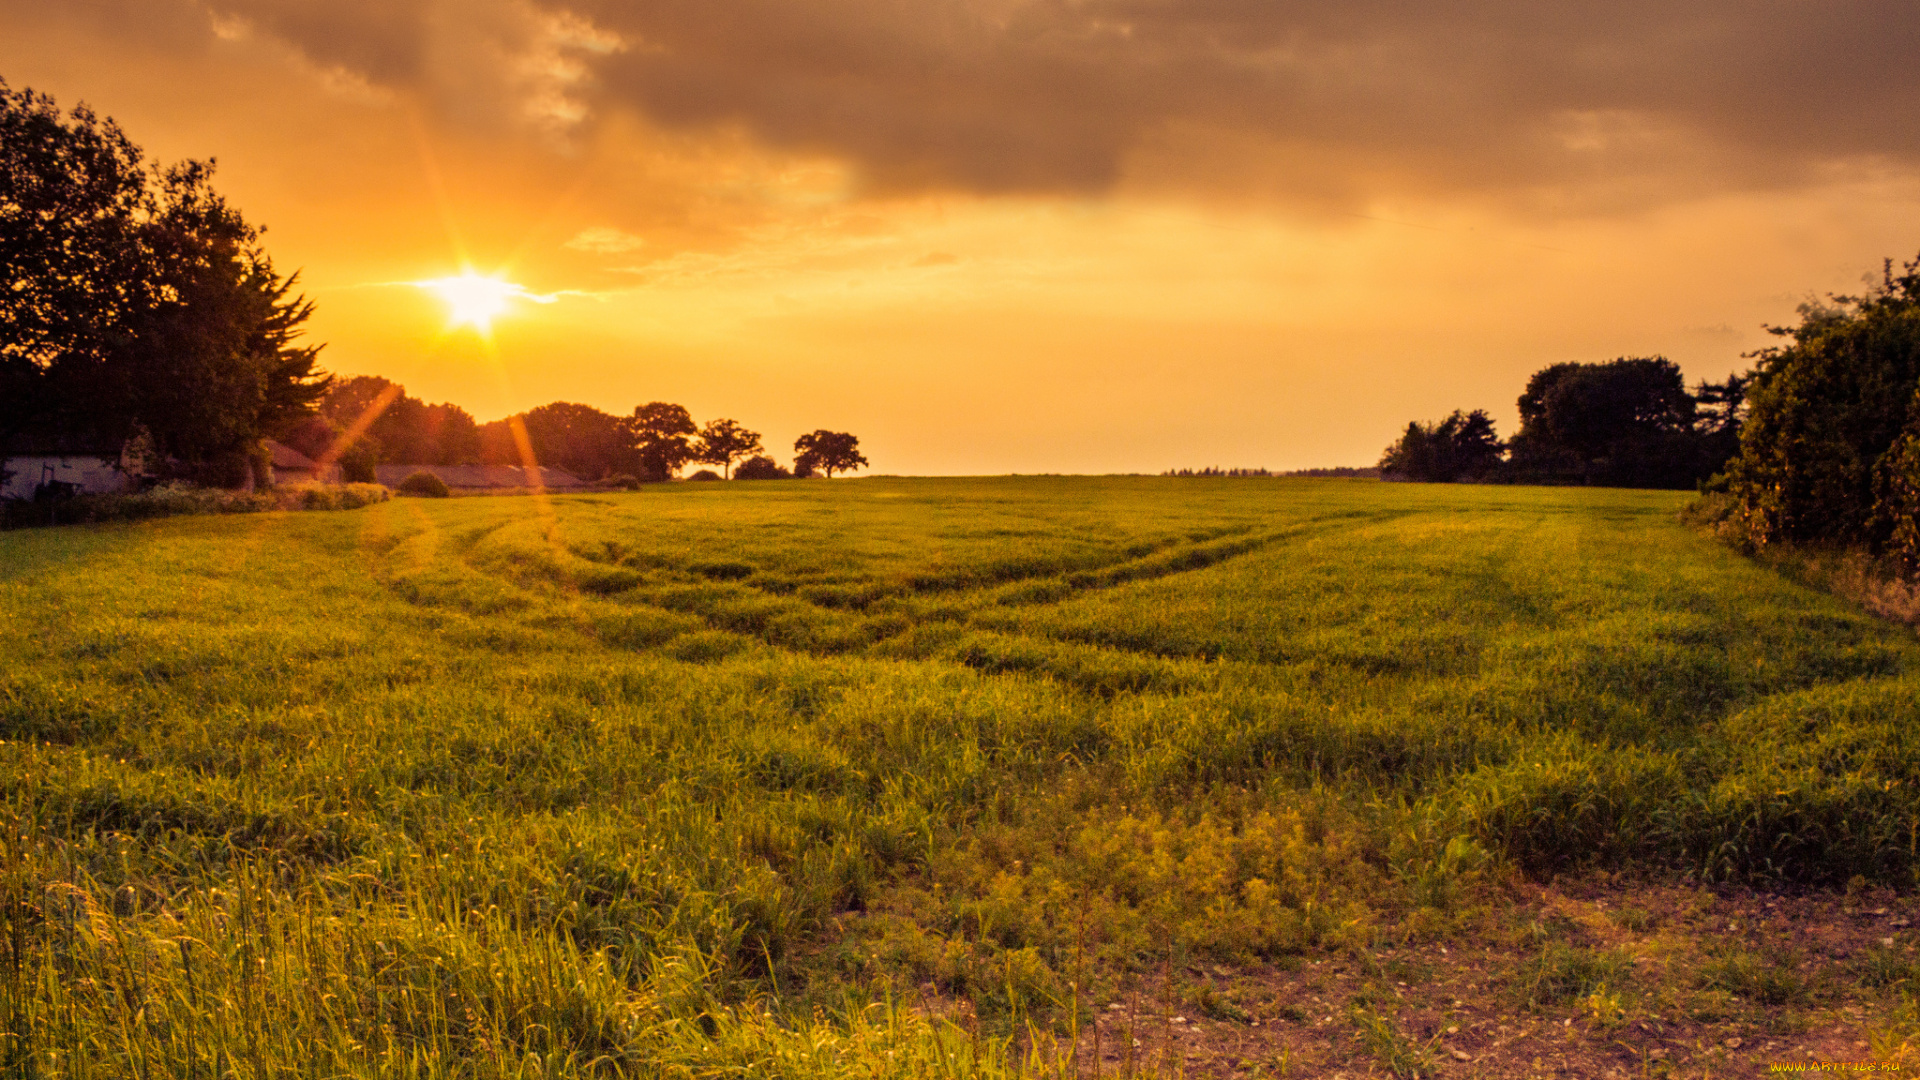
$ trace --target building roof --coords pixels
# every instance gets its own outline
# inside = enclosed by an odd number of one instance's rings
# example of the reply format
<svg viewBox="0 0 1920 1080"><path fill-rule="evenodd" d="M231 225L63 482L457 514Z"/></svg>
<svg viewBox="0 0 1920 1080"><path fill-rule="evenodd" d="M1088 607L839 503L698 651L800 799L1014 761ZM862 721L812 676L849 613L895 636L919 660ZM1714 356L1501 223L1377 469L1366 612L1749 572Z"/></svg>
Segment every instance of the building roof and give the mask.
<svg viewBox="0 0 1920 1080"><path fill-rule="evenodd" d="M299 451L291 447L274 440L264 440L264 445L271 455L273 468L281 470L304 470L317 471L319 467L316 462Z"/></svg>

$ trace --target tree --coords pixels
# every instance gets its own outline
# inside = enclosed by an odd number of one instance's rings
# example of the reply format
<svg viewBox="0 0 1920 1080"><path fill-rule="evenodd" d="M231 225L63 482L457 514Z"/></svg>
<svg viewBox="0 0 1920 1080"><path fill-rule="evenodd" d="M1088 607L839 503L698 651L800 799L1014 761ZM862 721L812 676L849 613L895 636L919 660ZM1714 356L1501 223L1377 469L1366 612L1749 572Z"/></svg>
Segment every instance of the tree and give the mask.
<svg viewBox="0 0 1920 1080"><path fill-rule="evenodd" d="M694 450L693 460L722 467L724 477L730 476L733 460L759 453L762 449L759 433L746 430L732 419L715 419L701 428Z"/></svg>
<svg viewBox="0 0 1920 1080"><path fill-rule="evenodd" d="M1401 439L1387 449L1380 462L1381 472L1419 481L1442 482L1486 478L1499 467L1503 450L1492 420L1483 409L1467 413L1457 410L1438 424L1411 422Z"/></svg>
<svg viewBox="0 0 1920 1080"><path fill-rule="evenodd" d="M646 480L668 480L688 461L693 459L694 451L690 438L699 431L687 410L683 406L662 402L653 402L636 408L632 416L625 421L625 430L636 451L640 473Z"/></svg>
<svg viewBox="0 0 1920 1080"><path fill-rule="evenodd" d="M1908 436L1920 436L1920 261L1916 259L1896 277L1888 260L1880 286L1863 296L1832 296L1829 303L1802 305L1798 326L1769 328L1789 342L1760 352L1747 399L1748 412L1740 437L1740 452L1727 468L1728 488L1736 503L1739 528L1755 546L1781 541L1825 542L1884 550L1910 531L1919 456Z"/></svg>
<svg viewBox="0 0 1920 1080"><path fill-rule="evenodd" d="M152 208L148 177L140 151L111 119L101 120L83 104L64 117L52 99L29 90L14 92L0 79L0 456L11 439L30 427L50 421L58 405L47 384L54 367L102 364L123 329L124 318L141 300L141 261L133 230Z"/></svg>
<svg viewBox="0 0 1920 1080"><path fill-rule="evenodd" d="M82 105L64 120L50 98L27 91L17 94L0 84L0 354L0 439L32 426L101 448L146 435L162 460L176 462L187 475L228 483L243 481L250 460L263 475L259 439L289 428L311 412L331 380L316 367L319 347L297 344L313 305L294 293L297 278L277 275L252 226L211 188L213 162L188 161L153 173L140 165L140 152L110 120L101 121Z"/></svg>
<svg viewBox="0 0 1920 1080"><path fill-rule="evenodd" d="M1747 414L1746 399L1753 375L1749 372L1744 374L1732 374L1721 383L1701 381L1692 393L1696 403L1695 432L1699 457L1697 472L1704 477L1712 477L1721 472L1739 450L1741 434Z"/></svg>
<svg viewBox="0 0 1920 1080"><path fill-rule="evenodd" d="M539 464L558 466L586 479L597 479L633 468L636 453L625 419L583 404L555 402L528 411L519 417L535 459Z"/></svg>
<svg viewBox="0 0 1920 1080"><path fill-rule="evenodd" d="M1694 433L1696 401L1688 394L1678 366L1661 357L1620 358L1602 364L1558 363L1535 373L1519 400L1521 428L1510 444L1515 473L1535 481L1639 487L1689 487L1702 476Z"/></svg>
<svg viewBox="0 0 1920 1080"><path fill-rule="evenodd" d="M810 471L817 469L830 479L835 471L847 471L868 465L867 459L858 452L858 438L848 433L817 430L798 438L793 446L796 452L795 471L797 476L803 467Z"/></svg>
<svg viewBox="0 0 1920 1080"><path fill-rule="evenodd" d="M318 428L312 422L282 438L317 460L323 457L339 462L345 472L370 471L372 464L460 466L478 464L482 461L481 433L470 413L452 403L429 404L406 393L404 387L378 376L356 376L337 380L319 406L323 426ZM324 444L315 449L309 448L324 439Z"/></svg>
<svg viewBox="0 0 1920 1080"><path fill-rule="evenodd" d="M240 483L263 437L278 434L313 412L332 380L317 369L319 347L296 344L314 305L293 293L298 277L280 278L258 241L259 233L210 188L211 163L188 162L163 172L154 215L138 229L147 263L142 283L150 298L127 315L127 331L100 370L102 385L91 387L91 410L119 440L144 429L161 455L184 464L189 475L217 483Z"/></svg>
<svg viewBox="0 0 1920 1080"><path fill-rule="evenodd" d="M763 455L756 455L742 462L734 472L733 478L743 480L789 479L793 474L779 465L770 457Z"/></svg>

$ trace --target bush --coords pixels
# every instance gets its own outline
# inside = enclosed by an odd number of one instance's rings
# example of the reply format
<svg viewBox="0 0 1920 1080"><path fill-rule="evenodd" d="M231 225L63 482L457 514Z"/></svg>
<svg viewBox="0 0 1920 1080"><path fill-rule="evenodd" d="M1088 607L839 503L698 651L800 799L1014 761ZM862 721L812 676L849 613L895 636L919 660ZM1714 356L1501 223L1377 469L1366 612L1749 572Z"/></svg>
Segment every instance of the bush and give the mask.
<svg viewBox="0 0 1920 1080"><path fill-rule="evenodd" d="M132 494L81 495L53 504L36 504L18 500L0 501L0 526L9 528L136 520L191 515L306 510L349 510L388 500L390 490L377 484L284 488L276 490L247 492L169 484Z"/></svg>
<svg viewBox="0 0 1920 1080"><path fill-rule="evenodd" d="M703 469L694 473L687 478L690 481L720 481L722 478L719 474L709 469Z"/></svg>
<svg viewBox="0 0 1920 1080"><path fill-rule="evenodd" d="M400 493L424 497L443 498L450 496L451 491L442 479L430 472L420 471L410 475L400 482L397 489Z"/></svg>
<svg viewBox="0 0 1920 1080"><path fill-rule="evenodd" d="M1919 541L1910 528L1920 465L1912 440L1920 437L1915 391L1920 390L1920 259L1895 278L1889 265L1881 287L1864 297L1832 297L1833 305L1802 305L1800 326L1776 330L1792 342L1761 355L1739 453L1729 466L1730 491L1738 502L1740 537L1755 548L1782 541L1846 544L1906 557L1908 545Z"/></svg>
<svg viewBox="0 0 1920 1080"><path fill-rule="evenodd" d="M764 455L757 455L744 460L734 471L734 479L747 480L757 480L790 478L792 474L769 457Z"/></svg>
<svg viewBox="0 0 1920 1080"><path fill-rule="evenodd" d="M353 483L341 485L297 488L282 493L281 509L295 509L287 496L298 497L297 508L305 510L342 510L353 509L389 500L391 492L380 484Z"/></svg>
<svg viewBox="0 0 1920 1080"><path fill-rule="evenodd" d="M608 476L597 482L599 486L630 491L638 490L642 484L641 479L631 474L623 473L617 473Z"/></svg>
<svg viewBox="0 0 1920 1080"><path fill-rule="evenodd" d="M1916 390L1905 429L1878 463L1876 481L1877 511L1882 521L1888 525L1887 552L1908 576L1920 576L1920 390Z"/></svg>

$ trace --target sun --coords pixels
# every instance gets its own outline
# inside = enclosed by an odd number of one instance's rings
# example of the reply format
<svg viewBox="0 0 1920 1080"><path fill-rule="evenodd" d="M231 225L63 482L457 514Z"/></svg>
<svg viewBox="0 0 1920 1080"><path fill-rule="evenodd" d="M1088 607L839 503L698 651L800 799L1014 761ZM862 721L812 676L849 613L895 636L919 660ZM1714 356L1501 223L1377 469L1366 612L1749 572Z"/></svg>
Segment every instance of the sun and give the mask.
<svg viewBox="0 0 1920 1080"><path fill-rule="evenodd" d="M548 299L528 292L523 286L496 277L486 276L469 269L457 276L414 282L416 286L435 293L449 306L450 329L469 325L483 336L490 333L492 321L508 310L511 302L520 299L544 302Z"/></svg>

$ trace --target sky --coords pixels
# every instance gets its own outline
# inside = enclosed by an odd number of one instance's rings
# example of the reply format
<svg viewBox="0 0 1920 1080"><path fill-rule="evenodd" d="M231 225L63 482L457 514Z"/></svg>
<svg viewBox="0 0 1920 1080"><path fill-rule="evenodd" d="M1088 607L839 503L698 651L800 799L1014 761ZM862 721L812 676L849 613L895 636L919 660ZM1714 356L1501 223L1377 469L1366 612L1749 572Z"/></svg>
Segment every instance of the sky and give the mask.
<svg viewBox="0 0 1920 1080"><path fill-rule="evenodd" d="M1694 380L1726 377L1807 299L1861 290L1885 258L1914 259L1920 236L1920 6L1888 0L1696 0L1693 4L1512 0L673 0L0 0L0 79L112 117L155 159L217 159L216 187L258 225L278 269L299 272L329 371L387 376L421 399L458 403L483 421L558 399L621 413L659 399L756 429L782 461L796 436L819 427L854 432L878 474L1142 473L1205 465L1283 469L1372 464L1408 421L1485 407L1509 435L1527 375L1551 363L1663 354ZM524 287L486 332L454 324L440 295L413 285L470 269Z"/></svg>

